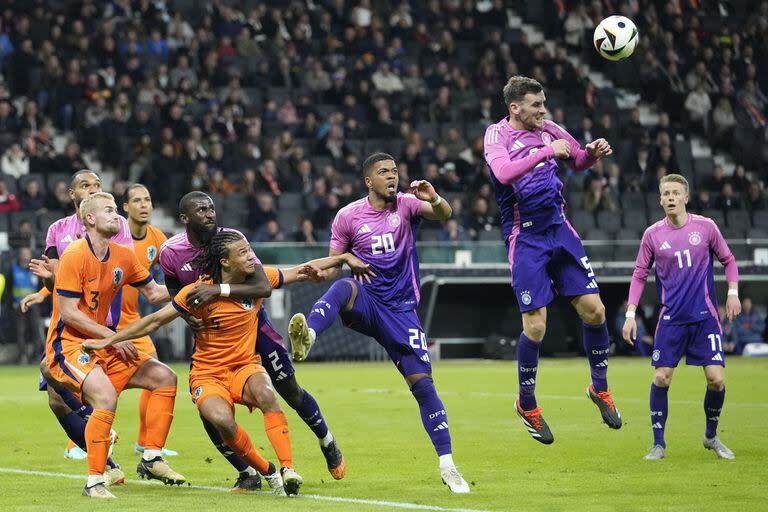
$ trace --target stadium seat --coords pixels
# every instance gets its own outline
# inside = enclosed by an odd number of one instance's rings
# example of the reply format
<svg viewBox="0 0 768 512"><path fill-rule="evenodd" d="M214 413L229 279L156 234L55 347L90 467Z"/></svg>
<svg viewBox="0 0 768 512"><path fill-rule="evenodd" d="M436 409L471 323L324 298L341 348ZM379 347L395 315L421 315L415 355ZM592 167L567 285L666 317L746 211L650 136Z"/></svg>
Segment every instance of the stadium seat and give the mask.
<svg viewBox="0 0 768 512"><path fill-rule="evenodd" d="M752 217L752 225L756 228L768 229L768 209L763 211L757 211L753 212Z"/></svg>
<svg viewBox="0 0 768 512"><path fill-rule="evenodd" d="M628 228L621 228L615 235L615 240L626 240L639 241L641 238L641 233L634 229Z"/></svg>
<svg viewBox="0 0 768 512"><path fill-rule="evenodd" d="M702 211L702 215L709 218L713 220L717 226L721 227L725 226L725 216L721 210L710 209Z"/></svg>
<svg viewBox="0 0 768 512"><path fill-rule="evenodd" d="M46 233L50 225L57 221L65 216L65 213L61 211L47 211L42 213L37 216L37 228Z"/></svg>
<svg viewBox="0 0 768 512"><path fill-rule="evenodd" d="M727 223L729 228L740 229L743 231L747 229L751 226L751 221L749 212L745 210L731 210L727 212Z"/></svg>
<svg viewBox="0 0 768 512"><path fill-rule="evenodd" d="M585 239L590 241L595 240L611 240L613 237L607 232L603 230L595 228L597 229L591 229L586 232Z"/></svg>
<svg viewBox="0 0 768 512"><path fill-rule="evenodd" d="M644 211L645 205L646 204L644 195L640 192L632 191L627 191L621 194L621 200L622 208L626 211L630 209Z"/></svg>
<svg viewBox="0 0 768 512"><path fill-rule="evenodd" d="M645 208L640 205L636 207L631 207L628 210L626 205L625 207L623 215L623 224L625 228L631 229L636 231L645 229L648 225L648 223Z"/></svg>
<svg viewBox="0 0 768 512"><path fill-rule="evenodd" d="M620 261L624 262L635 261L637 256L639 246L639 242L635 245L617 245L614 250L613 259L615 261Z"/></svg>
<svg viewBox="0 0 768 512"><path fill-rule="evenodd" d="M598 212L597 217L597 224L601 229L611 233L617 232L621 227L621 220L622 216L620 211L606 211L608 210Z"/></svg>
<svg viewBox="0 0 768 512"><path fill-rule="evenodd" d="M734 240L743 239L745 235L745 230L737 227L726 227L721 229L721 233L726 240Z"/></svg>
<svg viewBox="0 0 768 512"><path fill-rule="evenodd" d="M589 245L585 247L586 254L591 262L604 262L612 260L614 250L612 244L601 244L599 245Z"/></svg>
<svg viewBox="0 0 768 512"><path fill-rule="evenodd" d="M277 220L283 232L287 236L298 228L300 220L304 216L302 211L298 209L281 209L278 212L278 216Z"/></svg>
<svg viewBox="0 0 768 512"><path fill-rule="evenodd" d="M700 183L703 180L712 175L714 165L713 161L711 157L698 157L693 159L695 173Z"/></svg>
<svg viewBox="0 0 768 512"><path fill-rule="evenodd" d="M364 158L364 153L365 143L363 140L355 139L345 139L344 143L351 152L361 159Z"/></svg>
<svg viewBox="0 0 768 512"><path fill-rule="evenodd" d="M15 230L19 225L23 221L27 220L31 222L33 231L37 228L37 216L35 212L31 211L18 211L10 213L9 224L9 230Z"/></svg>
<svg viewBox="0 0 768 512"><path fill-rule="evenodd" d="M287 192L281 194L278 199L280 209L301 209L303 205L303 196L299 193Z"/></svg>
<svg viewBox="0 0 768 512"><path fill-rule="evenodd" d="M756 239L768 239L768 228L749 228L746 233L747 238Z"/></svg>
<svg viewBox="0 0 768 512"><path fill-rule="evenodd" d="M498 241L502 240L502 231L498 228L491 228L493 229L480 231L478 234L478 241L494 241L498 242Z"/></svg>
<svg viewBox="0 0 768 512"><path fill-rule="evenodd" d="M420 241L425 242L434 242L439 241L439 236L441 231L437 229L421 229L420 232Z"/></svg>
<svg viewBox="0 0 768 512"><path fill-rule="evenodd" d="M59 181L63 181L68 184L71 179L71 175L64 173L53 173L45 175L46 183L46 189L53 192L55 184Z"/></svg>
<svg viewBox="0 0 768 512"><path fill-rule="evenodd" d="M591 229L593 229L596 227L595 218L593 214L582 210L574 210L570 215L570 220L571 222L579 233L584 233Z"/></svg>

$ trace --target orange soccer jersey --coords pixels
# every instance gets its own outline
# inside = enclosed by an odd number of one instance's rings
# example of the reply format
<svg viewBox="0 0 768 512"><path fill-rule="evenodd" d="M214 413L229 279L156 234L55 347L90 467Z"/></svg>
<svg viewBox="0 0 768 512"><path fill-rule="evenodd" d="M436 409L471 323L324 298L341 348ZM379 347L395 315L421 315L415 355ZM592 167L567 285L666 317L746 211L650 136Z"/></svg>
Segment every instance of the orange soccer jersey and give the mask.
<svg viewBox="0 0 768 512"><path fill-rule="evenodd" d="M260 361L255 352L255 346L258 329L258 315L263 299L253 300L249 299L219 298L198 308L194 309L187 304L186 299L195 282L182 288L172 301L173 306L183 314L191 313L205 322L207 326L196 334L195 349L192 357L193 369L215 372L216 369L231 369L237 366ZM279 269L265 267L264 270L273 288L278 287L282 278Z"/></svg>
<svg viewBox="0 0 768 512"><path fill-rule="evenodd" d="M134 252L140 264L148 271L156 261L159 253L159 248L165 242L166 237L162 231L148 224L146 234L144 238L140 239L133 238ZM123 289L121 313L118 330L124 329L132 323L140 319L138 310L139 296L139 291L133 287L127 287ZM144 337L132 340L137 349L149 353L155 352L154 344L149 336Z"/></svg>
<svg viewBox="0 0 768 512"><path fill-rule="evenodd" d="M140 286L149 283L152 279L148 272L139 262L131 249L111 242L103 260L99 260L94 254L88 236L70 244L61 256L57 272L53 300L53 310L46 343L46 362L55 378L73 387L78 388L87 372L93 367L93 363L97 360L107 361L111 359L103 350L91 357L80 353L79 346L84 340L91 337L64 323L60 314L60 297L79 298L78 309L95 322L104 326L114 299L126 284Z"/></svg>

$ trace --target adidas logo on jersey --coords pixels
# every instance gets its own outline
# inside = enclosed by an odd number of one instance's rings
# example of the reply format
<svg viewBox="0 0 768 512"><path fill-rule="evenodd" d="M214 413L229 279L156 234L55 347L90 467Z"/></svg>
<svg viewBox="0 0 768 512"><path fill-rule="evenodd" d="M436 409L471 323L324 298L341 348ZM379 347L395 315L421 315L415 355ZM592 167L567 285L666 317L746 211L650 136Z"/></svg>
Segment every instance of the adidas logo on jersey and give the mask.
<svg viewBox="0 0 768 512"><path fill-rule="evenodd" d="M669 249L671 249L671 246L668 241L664 241L662 245L660 246L659 250L661 251Z"/></svg>
<svg viewBox="0 0 768 512"><path fill-rule="evenodd" d="M593 279L587 284L586 288L589 289L597 289L598 287L598 286L595 280Z"/></svg>
<svg viewBox="0 0 768 512"><path fill-rule="evenodd" d="M512 145L512 149L514 150L518 150L523 148L526 146L519 140L518 140Z"/></svg>
<svg viewBox="0 0 768 512"><path fill-rule="evenodd" d="M437 427L432 430L435 431L436 431L448 429L448 425L447 422L443 421Z"/></svg>
<svg viewBox="0 0 768 512"><path fill-rule="evenodd" d="M74 241L71 235L67 234L61 241L61 243L71 243Z"/></svg>
<svg viewBox="0 0 768 512"><path fill-rule="evenodd" d="M182 271L191 272L194 270L189 262L187 263L185 263L181 268Z"/></svg>
<svg viewBox="0 0 768 512"><path fill-rule="evenodd" d="M364 224L357 232L359 234L369 233L372 231L368 224Z"/></svg>
<svg viewBox="0 0 768 512"><path fill-rule="evenodd" d="M723 360L722 354L718 353L714 355L711 360L714 361L718 361L722 362Z"/></svg>

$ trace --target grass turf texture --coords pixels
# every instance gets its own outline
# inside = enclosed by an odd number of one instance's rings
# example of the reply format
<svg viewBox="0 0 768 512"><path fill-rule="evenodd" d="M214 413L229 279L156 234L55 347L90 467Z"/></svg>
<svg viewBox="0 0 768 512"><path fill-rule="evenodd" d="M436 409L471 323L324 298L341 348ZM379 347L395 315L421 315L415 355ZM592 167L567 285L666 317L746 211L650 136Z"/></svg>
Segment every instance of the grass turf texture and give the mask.
<svg viewBox="0 0 768 512"><path fill-rule="evenodd" d="M543 359L539 371L538 400L557 440L547 447L532 440L512 409L517 387L514 362L465 361L436 363L435 382L447 409L456 463L473 489L470 495L452 496L440 480L435 453L421 425L415 401L391 363L297 364L299 382L314 393L345 455L349 469L345 479L336 483L327 472L316 439L292 410L287 409L297 470L305 478L301 494L356 500L374 500L426 506L430 509L515 510L650 510L765 510L768 450L763 436L768 420L768 360L729 359L726 371L727 395L719 430L722 439L736 454L736 461L721 461L702 447L704 378L700 368L680 367L672 384L667 429L667 460L643 461L652 440L647 405L652 370L645 359L612 359L609 372L611 388L625 420L622 430L612 431L600 422L598 410L586 396L589 371L584 359ZM230 488L237 474L209 443L188 394L186 365L174 366L180 378L175 417L168 445L182 454L170 460L172 467L186 476L193 487L167 487L135 484L138 456L133 454L137 425L138 390L128 390L120 399L115 426L121 436L114 455L125 471L130 483L113 489L119 499L109 502L109 510L150 510L160 506L167 510L222 509L231 512L268 506L270 510L358 511L363 510L404 510L393 506L351 501L329 501L306 496L291 500L265 494L228 494L214 488ZM36 391L37 373L33 367L4 367L0 373L0 394L2 446L0 453L0 510L88 510L105 507L80 496L87 470L85 461L64 460L65 436L47 407L45 394ZM237 416L265 457L276 460L264 434L261 414L237 407ZM3 472L9 468L74 475L82 479Z"/></svg>

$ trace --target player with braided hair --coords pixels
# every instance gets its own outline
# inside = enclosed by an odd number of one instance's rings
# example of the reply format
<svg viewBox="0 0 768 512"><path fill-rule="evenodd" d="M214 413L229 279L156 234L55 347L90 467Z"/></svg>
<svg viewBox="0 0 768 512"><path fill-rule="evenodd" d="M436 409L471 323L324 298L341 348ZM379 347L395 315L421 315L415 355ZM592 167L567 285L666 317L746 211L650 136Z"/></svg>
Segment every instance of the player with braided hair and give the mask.
<svg viewBox="0 0 768 512"><path fill-rule="evenodd" d="M220 297L204 305L195 306L188 298L195 284L189 284L181 289L169 305L105 339L87 341L84 347L89 350L97 350L125 340L146 335L182 315L194 315L204 322L204 327L197 332L189 379L192 396L202 417L214 426L228 447L262 475L277 494L296 495L303 480L294 469L287 421L256 349L259 319L258 312L263 299L241 299ZM200 282L228 286L242 283L257 270L248 241L237 231L218 231L193 262L202 273ZM234 421L234 403L245 405L251 410L258 408L263 411L266 433L281 464L280 472L257 452L245 431ZM273 289L284 284L308 279L321 280L324 271L347 260L346 256L324 258L282 271L264 266L263 271Z"/></svg>

